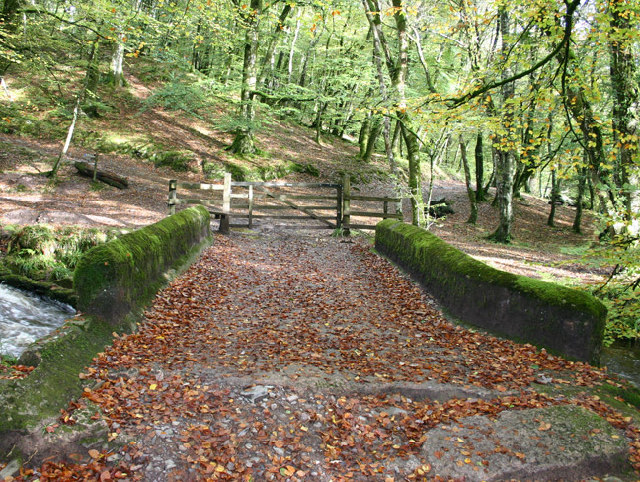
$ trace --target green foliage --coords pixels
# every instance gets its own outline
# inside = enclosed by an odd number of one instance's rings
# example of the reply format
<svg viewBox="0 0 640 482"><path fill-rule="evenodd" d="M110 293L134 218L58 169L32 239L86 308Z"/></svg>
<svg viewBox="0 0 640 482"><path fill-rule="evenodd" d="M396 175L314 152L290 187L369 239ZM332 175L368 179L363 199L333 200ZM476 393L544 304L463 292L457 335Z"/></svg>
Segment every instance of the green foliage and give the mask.
<svg viewBox="0 0 640 482"><path fill-rule="evenodd" d="M50 278L50 274L57 268L63 266L49 255L37 254L32 250L28 249L24 249L14 256L7 256L5 259L5 265L14 273L25 276L32 279L45 279Z"/></svg>
<svg viewBox="0 0 640 482"><path fill-rule="evenodd" d="M2 340L0 340L0 365L9 366L15 365L18 363L18 359L15 356L7 354L4 352L2 344Z"/></svg>
<svg viewBox="0 0 640 482"><path fill-rule="evenodd" d="M183 76L172 75L170 81L155 91L146 99L144 104L146 109L158 106L168 110L180 110L191 115L198 116L198 111L207 106L211 105L212 101L211 97L216 91L214 82L208 79L194 82Z"/></svg>
<svg viewBox="0 0 640 482"><path fill-rule="evenodd" d="M47 225L22 226L9 232L5 227L5 233L8 237L8 245L7 254L0 262L13 273L37 280L44 280L57 281L71 280L74 269L83 253L93 247L113 239L117 236L117 232L112 230L104 231L94 228L87 229L75 227L53 228Z"/></svg>
<svg viewBox="0 0 640 482"><path fill-rule="evenodd" d="M625 229L622 233L586 251L582 258L582 262L599 269L606 267L611 273L607 280L598 285L587 287L608 307L609 315L605 332L605 342L608 346L617 341L636 342L640 340L640 239L633 229Z"/></svg>
<svg viewBox="0 0 640 482"><path fill-rule="evenodd" d="M170 151L157 152L150 157L156 167L168 166L177 172L185 172L190 170L190 166L193 161L193 154L185 151L169 150Z"/></svg>
<svg viewBox="0 0 640 482"><path fill-rule="evenodd" d="M242 164L232 162L216 163L205 163L202 168L205 175L208 179L222 179L227 171L231 173L233 181L268 181L284 177L292 173L304 173L316 177L320 174L316 167L309 164L303 164L290 161L277 161L269 164L260 165Z"/></svg>
<svg viewBox="0 0 640 482"><path fill-rule="evenodd" d="M618 341L636 341L640 340L640 287L636 286L634 287L627 281L616 280L610 282L603 288L599 290L595 293L608 309L609 314L605 330L605 336L604 343L608 346Z"/></svg>
<svg viewBox="0 0 640 482"><path fill-rule="evenodd" d="M268 120L264 119L255 119L252 121L248 121L237 115L228 115L217 121L214 126L219 131L232 133L239 132L258 132Z"/></svg>

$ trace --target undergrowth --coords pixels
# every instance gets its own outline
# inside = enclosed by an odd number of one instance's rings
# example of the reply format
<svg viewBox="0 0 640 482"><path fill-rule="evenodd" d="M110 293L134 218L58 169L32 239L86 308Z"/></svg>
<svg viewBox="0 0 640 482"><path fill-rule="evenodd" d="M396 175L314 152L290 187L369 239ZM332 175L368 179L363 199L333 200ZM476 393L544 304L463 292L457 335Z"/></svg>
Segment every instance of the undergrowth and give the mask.
<svg viewBox="0 0 640 482"><path fill-rule="evenodd" d="M92 247L102 244L118 236L119 232L115 230L102 230L95 228L66 227L54 228L47 225L35 225L22 227L8 226L3 227L3 236L7 238L6 247L6 254L0 259L0 263L11 272L32 279L42 281L53 281L70 286L74 270L82 254Z"/></svg>

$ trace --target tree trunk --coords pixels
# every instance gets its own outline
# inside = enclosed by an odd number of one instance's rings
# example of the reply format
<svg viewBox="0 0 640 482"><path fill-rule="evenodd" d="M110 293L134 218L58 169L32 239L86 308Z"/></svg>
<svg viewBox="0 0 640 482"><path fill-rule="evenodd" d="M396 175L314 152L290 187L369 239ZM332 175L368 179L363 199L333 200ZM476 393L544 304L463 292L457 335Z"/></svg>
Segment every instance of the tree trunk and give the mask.
<svg viewBox="0 0 640 482"><path fill-rule="evenodd" d="M557 177L557 165L552 166L551 173L551 207L549 215L547 221L547 225L551 227L555 227L555 219L556 205L559 201L559 185Z"/></svg>
<svg viewBox="0 0 640 482"><path fill-rule="evenodd" d="M298 37L301 24L300 16L302 11L301 9L296 21L296 25L289 51L288 62L288 74L287 81L289 84L292 80L293 66L293 60L295 52L295 45Z"/></svg>
<svg viewBox="0 0 640 482"><path fill-rule="evenodd" d="M120 35L120 39L115 45L115 49L113 54L111 62L110 79L111 84L117 88L121 87L125 84L124 80L123 69L123 64L125 48L124 43L122 40L124 35Z"/></svg>
<svg viewBox="0 0 640 482"><path fill-rule="evenodd" d="M253 125L255 118L255 110L254 95L256 86L258 37L259 27L259 17L262 11L262 0L251 0L250 12L243 18L247 28L245 40L242 87L241 92L241 117L243 125L236 130L236 135L232 145L228 148L231 152L242 155L252 154L256 152L253 130Z"/></svg>
<svg viewBox="0 0 640 482"><path fill-rule="evenodd" d="M402 133L405 143L409 160L409 186L412 209L412 223L419 226L423 226L425 222L424 203L422 189L422 180L420 163L419 140L411 127L410 117L407 110L405 90L408 73L408 49L406 12L404 10L403 0L392 0L392 4L395 10L394 15L396 24L398 43L398 57L396 65L392 72L392 79L397 105L397 117L402 123Z"/></svg>
<svg viewBox="0 0 640 482"><path fill-rule="evenodd" d="M616 37L609 40L610 58L610 73L613 97L612 121L614 144L618 146L618 176L620 180L618 187L623 195L625 212L624 217L627 221L631 220L634 211L635 197L634 193L638 183L638 166L634 164L634 157L638 151L638 142L635 138L637 126L633 111L639 97L636 76L636 64L631 51L632 41L632 29L630 19L633 15L630 4L623 0L612 0L609 4L611 33Z"/></svg>
<svg viewBox="0 0 640 482"><path fill-rule="evenodd" d="M98 44L94 44L96 45L92 45L92 49L95 49L91 55L93 58L89 64L87 70L87 91L94 94L96 93L98 85L100 78L99 65L98 48Z"/></svg>
<svg viewBox="0 0 640 482"><path fill-rule="evenodd" d="M576 212L572 228L575 233L581 234L581 223L583 211L583 202L586 184L587 171L586 167L578 168L578 173L579 177L578 182L578 193L576 203Z"/></svg>
<svg viewBox="0 0 640 482"><path fill-rule="evenodd" d="M279 17L269 42L267 50L261 63L261 70L260 77L257 84L264 87L268 76L273 75L273 64L272 59L274 55L278 40L284 30L284 24L292 8L291 4L286 3Z"/></svg>
<svg viewBox="0 0 640 482"><path fill-rule="evenodd" d="M95 40L93 41L87 64L87 68L83 85L76 98L72 120L68 130L64 145L60 153L56 159L52 168L48 175L51 178L55 178L57 174L60 165L67 153L71 143L75 130L80 110L80 106L85 97L90 76L91 69L93 65L96 52L98 48L100 37L96 36Z"/></svg>
<svg viewBox="0 0 640 482"><path fill-rule="evenodd" d="M513 220L513 186L515 170L515 154L512 145L516 143L510 130L514 123L514 107L508 104L515 94L515 83L511 81L504 84L501 89L504 105L504 111L502 121L504 133L497 148L496 171L496 185L497 189L496 198L498 203L500 218L499 225L490 238L501 243L509 243L512 237L511 232ZM509 17L505 6L500 6L499 11L500 30L502 41L501 50L504 58L508 57L510 46L508 42L509 32ZM511 77L510 68L503 68L503 79Z"/></svg>
<svg viewBox="0 0 640 482"><path fill-rule="evenodd" d="M383 123L381 119L377 116L373 118L371 127L364 155L362 159L364 163L369 163L375 150L375 145L379 136L382 131L383 127Z"/></svg>
<svg viewBox="0 0 640 482"><path fill-rule="evenodd" d="M402 158L403 153L402 148L401 123L397 120L394 125L393 135L392 140L392 148L395 158Z"/></svg>
<svg viewBox="0 0 640 482"><path fill-rule="evenodd" d="M475 160L475 170L476 192L476 201L481 202L486 199L483 182L484 182L484 163L483 140L483 135L482 131L478 131L476 139L475 152L474 150Z"/></svg>
<svg viewBox="0 0 640 482"><path fill-rule="evenodd" d="M373 62L376 67L379 89L383 101L388 101L389 96L382 65L382 57L384 48L383 44L383 36L380 28L379 15L375 19L372 12L377 11L372 8L373 4L369 4L369 0L362 0L366 16L369 22L373 40ZM402 192L400 185L400 177L401 173L397 166L395 153L393 149L391 134L391 125L389 116L384 116L383 125L383 135L385 146L385 153L388 161L395 186L395 190L397 197L402 197ZM401 212L401 204L396 205L396 212Z"/></svg>
<svg viewBox="0 0 640 482"><path fill-rule="evenodd" d="M359 153L358 157L363 158L365 154L371 132L372 124L372 114L368 113L364 120L362 122L360 130L358 142L359 142Z"/></svg>
<svg viewBox="0 0 640 482"><path fill-rule="evenodd" d="M0 24L2 28L0 31L0 42L5 49L8 46L6 42L7 36L11 37L14 34L18 27L18 22L15 20L16 14L21 7L21 0L4 0L2 11L0 14ZM0 77L4 76L9 67L14 62L3 55L0 59Z"/></svg>
<svg viewBox="0 0 640 482"><path fill-rule="evenodd" d="M317 107L316 118L314 123L315 127L315 141L317 144L321 144L322 120L323 115L325 110L326 110L327 104L326 102L319 102Z"/></svg>
<svg viewBox="0 0 640 482"><path fill-rule="evenodd" d="M96 179L120 189L124 189L128 187L128 179L113 173L105 171L96 170L95 167L83 162L75 162L74 165L80 174L91 178L95 181Z"/></svg>
<svg viewBox="0 0 640 482"><path fill-rule="evenodd" d="M578 125L582 135L582 145L588 159L589 170L594 192L599 202L599 209L601 213L612 214L615 202L615 196L609 184L608 173L602 168L605 164L604 139L601 126L594 115L593 108L583 86L579 84L571 84L563 79L563 99L565 106ZM571 48L561 50L557 58L561 66L568 65L576 58Z"/></svg>
<svg viewBox="0 0 640 482"><path fill-rule="evenodd" d="M466 187L470 205L470 214L467 223L476 224L478 212L477 207L477 190L475 193L471 185L471 179L469 163L467 158L466 149L466 143L465 143L462 135L460 135L459 143L460 147L462 161L464 169Z"/></svg>

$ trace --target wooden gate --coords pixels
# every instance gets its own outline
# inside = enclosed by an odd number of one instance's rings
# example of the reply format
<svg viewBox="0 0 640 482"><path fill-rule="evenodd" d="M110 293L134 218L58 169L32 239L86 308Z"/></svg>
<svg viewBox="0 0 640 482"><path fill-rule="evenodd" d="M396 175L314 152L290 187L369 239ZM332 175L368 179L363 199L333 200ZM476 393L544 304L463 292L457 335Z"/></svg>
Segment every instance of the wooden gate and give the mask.
<svg viewBox="0 0 640 482"><path fill-rule="evenodd" d="M169 214L175 213L176 206L184 204L200 204L206 206L211 213L221 218L221 231L229 226L252 228L257 219L287 220L291 224L279 224L277 228L316 229L343 229L348 233L350 229L374 229L376 224L352 223L352 218L392 218L403 219L400 207L401 198L352 195L349 177L343 176L343 183L304 183L232 181L231 175L227 173L222 184L212 184L181 182L172 179L169 184ZM373 211L370 207L372 203L384 205L382 211ZM354 211L352 203L361 203L360 207ZM388 209L393 206L393 213ZM241 223L237 220L246 220Z"/></svg>

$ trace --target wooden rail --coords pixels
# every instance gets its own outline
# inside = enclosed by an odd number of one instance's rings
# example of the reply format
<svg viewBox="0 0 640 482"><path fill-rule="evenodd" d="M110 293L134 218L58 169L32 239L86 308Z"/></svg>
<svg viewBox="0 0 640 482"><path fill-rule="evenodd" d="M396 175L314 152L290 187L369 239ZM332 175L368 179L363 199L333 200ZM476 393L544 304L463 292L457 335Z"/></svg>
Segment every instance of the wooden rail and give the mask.
<svg viewBox="0 0 640 482"><path fill-rule="evenodd" d="M390 218L403 219L401 208L402 198L355 195L351 194L351 185L349 177L345 175L341 183L300 183L278 182L232 182L231 174L226 173L222 184L169 181L168 212L174 214L178 205L199 204L206 206L212 214L221 219L220 230L227 231L229 227L245 226L251 228L254 220L266 218L296 220L314 220L320 222L320 226L305 226L305 229L331 229L342 228L345 235L349 235L351 229L375 229L374 225L352 222L352 217L382 219ZM281 192L287 188L335 190L335 194L305 194ZM382 212L368 208L352 209L352 202L382 203ZM203 193L210 190L212 197L206 198L192 196L186 193L183 197L178 198L178 189ZM230 224L230 218L247 219L247 225ZM278 214L279 211L297 211L298 215ZM392 213L389 206L395 206ZM314 201L318 203L305 204Z"/></svg>

